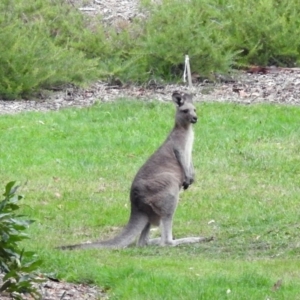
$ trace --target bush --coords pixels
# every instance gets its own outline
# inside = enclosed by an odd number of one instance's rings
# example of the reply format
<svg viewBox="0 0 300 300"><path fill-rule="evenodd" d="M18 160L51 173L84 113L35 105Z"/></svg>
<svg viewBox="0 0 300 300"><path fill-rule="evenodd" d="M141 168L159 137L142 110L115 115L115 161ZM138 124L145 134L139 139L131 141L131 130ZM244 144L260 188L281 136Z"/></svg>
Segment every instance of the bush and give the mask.
<svg viewBox="0 0 300 300"><path fill-rule="evenodd" d="M183 74L182 65L185 53L190 55L192 71L208 76L212 72L227 72L233 67L238 67L251 64L286 66L295 66L300 64L300 43L299 39L300 29L300 7L297 0L259 0L242 1L236 0L225 1L221 0L163 0L159 1L143 0L143 4L149 12L147 20L138 21L131 26L130 30L124 30L117 38L118 49L123 49L120 58L124 58L119 64L125 67L115 70L121 72L117 75L126 78L144 81L154 77L174 80Z"/></svg>
<svg viewBox="0 0 300 300"><path fill-rule="evenodd" d="M204 75L208 75L214 71L224 72L228 70L234 61L235 53L231 50L228 37L224 38L224 28L227 22L223 23L218 21L221 17L220 12L208 3L211 1L192 1L166 0L159 4L144 3L149 11L149 16L147 20L137 21L131 28L130 32L126 31L122 32L118 37L119 48L123 49L123 56L127 61L134 60L134 70L131 63L122 76L127 76L131 79L139 81L144 81L153 78L161 78L169 80L176 80L183 74L183 63L185 54L189 54L192 64L193 70Z"/></svg>
<svg viewBox="0 0 300 300"><path fill-rule="evenodd" d="M30 220L25 220L21 218L22 216L15 213L19 208L18 202L24 197L16 195L17 187L14 182L11 182L6 185L4 196L4 200L0 201L0 273L6 273L3 279L4 283L0 287L0 293L4 291L11 293L15 299L22 299L20 294L25 292L31 294L35 299L39 299L40 295L36 288L32 284L32 283L41 281L36 271L41 262L35 258L35 254L19 248L18 243L23 240L29 238L23 231L33 222Z"/></svg>
<svg viewBox="0 0 300 300"><path fill-rule="evenodd" d="M227 73L231 68L252 64L262 65L295 66L300 65L300 17L300 7L297 0L251 0L247 1L233 0L163 0L159 1L145 0L141 1L149 16L145 19L121 23L118 28L103 28L99 19L87 17L64 0L17 0L13 1L3 0L0 4L0 8L4 13L0 15L1 30L0 35L0 95L6 99L28 97L42 88L50 88L56 85L65 83L84 84L100 78L117 77L125 81L145 82L152 79L175 81L182 77L184 54L190 55L192 71L208 77L212 72Z"/></svg>
<svg viewBox="0 0 300 300"><path fill-rule="evenodd" d="M71 83L78 84L91 81L99 77L100 73L97 69L99 60L91 59L92 54L84 53L87 44L92 44L96 38L91 31L87 29L83 16L75 10L71 10L63 1L56 0L36 1L20 1L22 0L10 1L7 0L0 3L0 9L6 13L0 15L0 21L1 28L0 37L0 49L1 53L0 60L0 97L7 99L11 99L28 96L42 88L47 88L64 83Z"/></svg>
<svg viewBox="0 0 300 300"><path fill-rule="evenodd" d="M226 2L226 6L221 0L218 7L222 7L223 14L223 18L232 21L228 25L224 33L230 38L231 48L240 52L240 54L237 58L236 63L240 65L246 65L253 64L266 66L267 65L285 66L292 67L299 65L300 61L300 43L299 39L300 31L300 22L299 17L300 11L299 2L296 0L285 0L281 1L275 0L256 0L244 1L232 0Z"/></svg>

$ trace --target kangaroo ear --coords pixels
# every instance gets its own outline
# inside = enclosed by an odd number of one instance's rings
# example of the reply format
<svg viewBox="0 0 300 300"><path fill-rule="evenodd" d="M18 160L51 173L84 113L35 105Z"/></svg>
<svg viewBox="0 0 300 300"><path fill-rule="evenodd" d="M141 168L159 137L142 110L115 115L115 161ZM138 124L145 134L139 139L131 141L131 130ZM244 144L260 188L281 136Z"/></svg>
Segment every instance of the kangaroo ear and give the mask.
<svg viewBox="0 0 300 300"><path fill-rule="evenodd" d="M185 101L192 103L193 103L193 98L192 94L189 94L185 93L184 95Z"/></svg>
<svg viewBox="0 0 300 300"><path fill-rule="evenodd" d="M182 106L184 104L185 100L182 94L177 91L175 91L174 93L173 91L172 98L173 102L177 105L178 105L178 107Z"/></svg>

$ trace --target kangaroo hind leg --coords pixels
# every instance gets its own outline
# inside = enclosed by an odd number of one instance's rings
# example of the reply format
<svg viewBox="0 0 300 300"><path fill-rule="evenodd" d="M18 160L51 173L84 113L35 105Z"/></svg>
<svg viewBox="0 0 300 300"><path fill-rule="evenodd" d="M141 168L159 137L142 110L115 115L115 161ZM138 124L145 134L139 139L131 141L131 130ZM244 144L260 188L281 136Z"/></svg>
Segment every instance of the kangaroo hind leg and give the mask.
<svg viewBox="0 0 300 300"><path fill-rule="evenodd" d="M150 230L151 224L152 223L148 222L142 231L140 235L139 239L137 243L137 247L138 246L142 247L147 245L149 240Z"/></svg>
<svg viewBox="0 0 300 300"><path fill-rule="evenodd" d="M178 186L174 185L170 187L169 191L163 195L157 195L157 199L153 203L153 209L160 217L160 221L161 239L155 239L149 240L149 244L157 244L162 246L171 245L173 244L173 237L172 230L173 216L177 206L178 198L179 194L179 190Z"/></svg>
<svg viewBox="0 0 300 300"><path fill-rule="evenodd" d="M173 195L169 194L167 198L165 199L167 204L165 207L167 206L167 210L169 213L164 214L161 218L161 239L154 239L149 241L149 244L158 244L162 246L175 246L183 244L191 244L195 243L208 242L214 239L211 237L188 237L177 239L173 239L172 226L173 228L173 216L176 209L176 207L178 200L178 196ZM164 210L161 211L164 212Z"/></svg>

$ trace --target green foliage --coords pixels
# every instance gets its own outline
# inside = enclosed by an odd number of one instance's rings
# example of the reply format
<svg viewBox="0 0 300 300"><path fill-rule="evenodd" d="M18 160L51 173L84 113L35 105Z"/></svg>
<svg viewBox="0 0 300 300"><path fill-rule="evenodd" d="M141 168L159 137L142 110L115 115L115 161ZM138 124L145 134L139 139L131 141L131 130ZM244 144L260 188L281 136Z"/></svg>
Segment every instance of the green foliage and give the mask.
<svg viewBox="0 0 300 300"><path fill-rule="evenodd" d="M6 291L13 294L15 299L22 299L20 293L26 292L31 294L36 299L38 299L40 295L36 288L32 286L32 283L41 281L36 272L41 262L42 261L36 259L34 253L20 249L18 243L25 239L28 239L28 235L23 232L33 221L21 219L22 215L15 214L20 207L18 202L24 197L16 195L17 187L14 182L11 182L6 185L4 196L4 200L0 201L0 271L5 273L2 286L0 288L0 293Z"/></svg>
<svg viewBox="0 0 300 300"><path fill-rule="evenodd" d="M262 0L258 1L254 0L246 1L230 0L232 1L219 1L217 7L222 10L223 19L231 20L224 32L230 39L231 48L240 51L240 55L237 57L236 64L248 64L269 65L286 66L293 67L300 64L300 44L299 40L300 30L300 22L299 17L300 11L299 2L296 0L285 0L281 1L275 0Z"/></svg>
<svg viewBox="0 0 300 300"><path fill-rule="evenodd" d="M235 54L231 51L228 37L224 37L223 29L229 21L223 22L217 22L221 18L220 11L210 5L208 1L165 1L160 5L156 4L149 7L150 13L148 21L144 23L140 22L136 25L140 28L144 27L143 33L139 37L137 44L141 50L136 47L131 55L134 56L137 54L144 60L141 65L140 74L148 74L148 78L155 77L171 79L176 79L183 74L183 69L182 65L185 54L189 54L192 64L193 70L203 74L208 75L213 71L223 72L228 70L232 64Z"/></svg>
<svg viewBox="0 0 300 300"><path fill-rule="evenodd" d="M298 1L256 0L245 1L233 0L228 1L202 0L174 0L152 1L144 0L143 4L149 13L146 20L137 20L114 35L110 32L112 40L110 45L114 50L103 68L109 73L127 80L142 82L152 79L178 80L183 72L183 62L185 53L190 55L192 71L202 75L209 76L213 72L227 73L232 67L238 67L251 64L286 66L297 66L300 61L300 46L299 42L300 26L299 16L300 12Z"/></svg>
<svg viewBox="0 0 300 300"><path fill-rule="evenodd" d="M176 81L182 76L184 55L189 54L193 71L201 75L210 76L212 72L227 73L231 68L252 64L286 66L297 66L300 62L300 25L298 0L251 0L247 1L233 0L182 0L142 1L142 6L147 12L147 17L117 24L113 28L103 25L100 18L90 18L64 0L34 0L24 1L20 0L0 2L0 8L4 13L0 17L0 55L0 97L7 99L22 97L28 97L42 88L50 88L55 85L67 83L84 84L100 78L104 79L118 77L124 81L143 83L151 79L159 80Z"/></svg>
<svg viewBox="0 0 300 300"><path fill-rule="evenodd" d="M137 20L123 28L117 34L110 30L111 42L111 46L114 50L114 55L109 58L107 66L107 72L114 76L117 76L125 80L130 80L141 83L153 79L176 81L182 76L184 55L189 54L192 61L192 68L199 73L209 75L213 71L225 72L229 69L235 56L235 52L230 50L229 39L222 36L223 25L209 18L217 18L219 12L210 7L205 1L193 3L175 0L176 1L165 1L161 4L155 4L146 6L148 13L147 19ZM199 23L199 19L204 20Z"/></svg>
<svg viewBox="0 0 300 300"><path fill-rule="evenodd" d="M68 82L78 84L82 82L87 82L98 77L99 73L96 68L98 63L95 59L88 59L89 53L82 52L85 50L83 45L92 43L97 38L91 34L87 35L87 30L83 17L80 13L73 10L62 1L57 0L37 1L17 1L4 1L0 3L0 10L5 12L5 14L1 14L0 19L1 30L0 35L0 49L1 53L0 62L1 66L0 73L0 96L6 99L10 99L28 96L42 88L48 88L60 84Z"/></svg>

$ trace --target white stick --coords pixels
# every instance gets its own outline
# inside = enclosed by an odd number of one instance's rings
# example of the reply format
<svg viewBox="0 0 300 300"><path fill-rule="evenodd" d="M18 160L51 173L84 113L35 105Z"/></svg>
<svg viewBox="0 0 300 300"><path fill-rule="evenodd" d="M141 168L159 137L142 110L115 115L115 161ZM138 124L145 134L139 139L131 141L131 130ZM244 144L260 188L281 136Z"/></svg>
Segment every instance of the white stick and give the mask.
<svg viewBox="0 0 300 300"><path fill-rule="evenodd" d="M183 81L186 82L186 76L188 80L188 85L191 90L192 86L192 82L190 66L189 57L188 55L185 55L185 65L183 77Z"/></svg>

